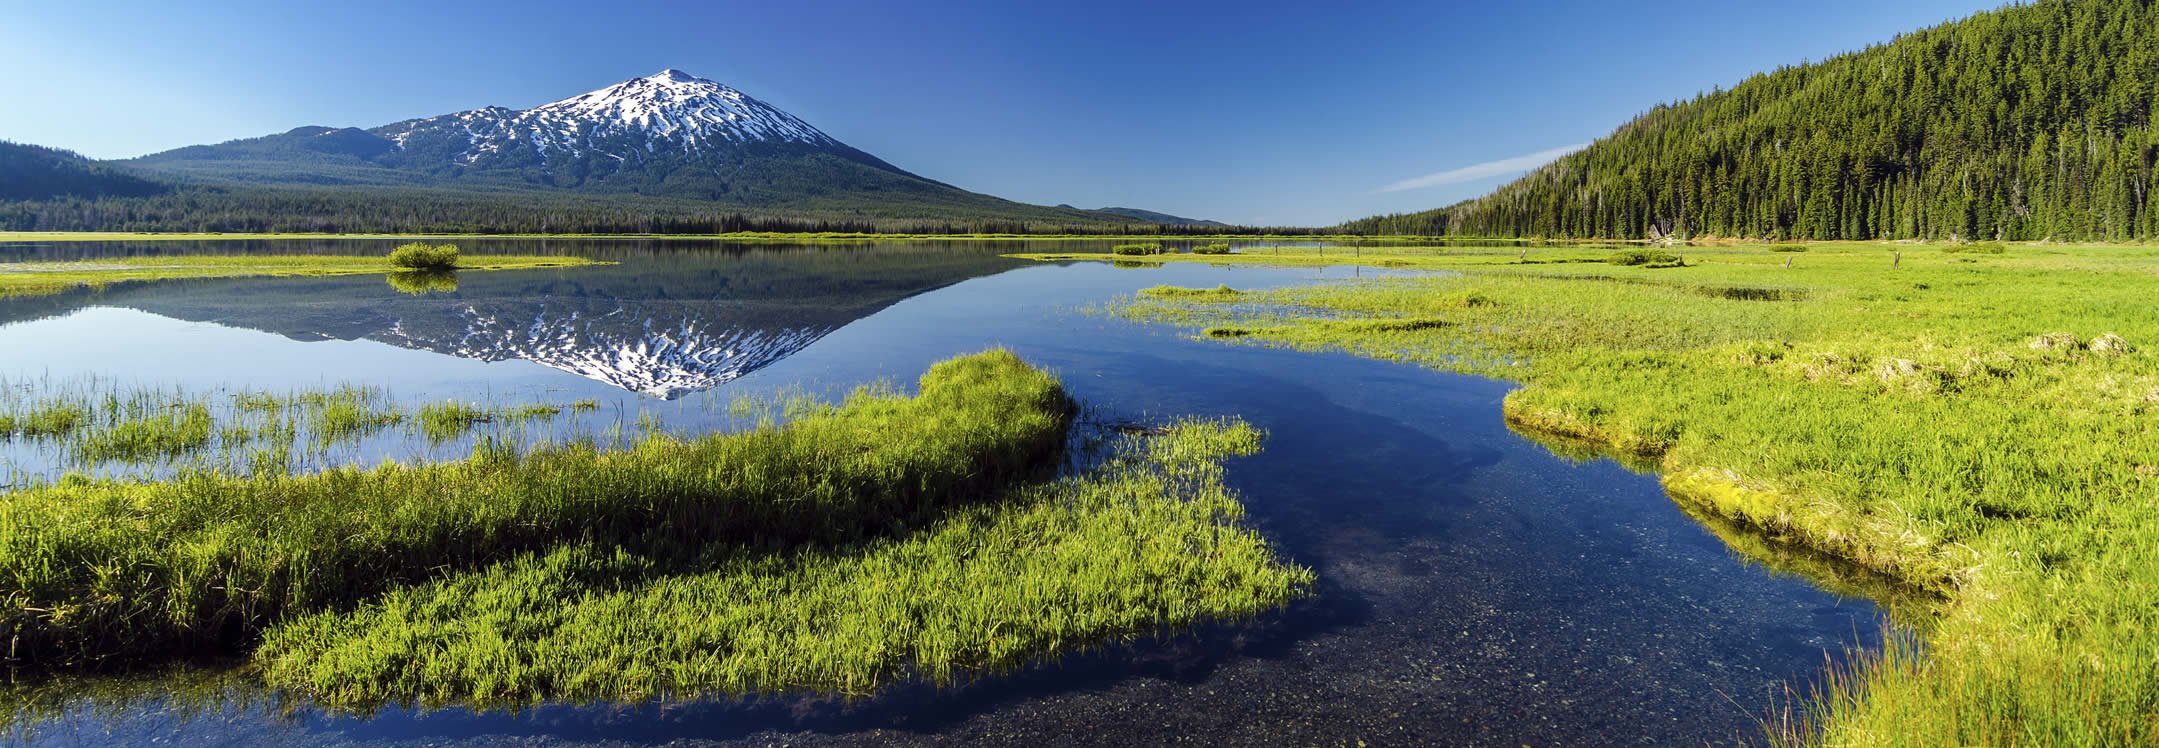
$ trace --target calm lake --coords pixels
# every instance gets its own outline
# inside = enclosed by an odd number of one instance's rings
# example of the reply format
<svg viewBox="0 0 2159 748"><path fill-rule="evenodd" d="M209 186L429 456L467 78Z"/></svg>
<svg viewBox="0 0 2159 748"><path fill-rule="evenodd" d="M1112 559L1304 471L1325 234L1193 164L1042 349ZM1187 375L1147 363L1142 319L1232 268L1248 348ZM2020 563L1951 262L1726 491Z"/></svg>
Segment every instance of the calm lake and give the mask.
<svg viewBox="0 0 2159 748"><path fill-rule="evenodd" d="M658 428L687 434L740 426L737 399L809 394L827 398L884 379L906 389L932 362L1001 345L1054 372L1099 421L1155 422L1178 416L1239 416L1271 432L1263 454L1228 463L1255 526L1319 576L1319 595L1261 619L1124 644L954 690L899 687L862 703L820 698L611 707L546 707L517 714L403 710L358 716L277 710L245 701L199 709L155 699L78 708L32 734L35 743L474 745L1027 742L1131 745L1169 742L1559 745L1722 743L1750 736L1787 687L1803 688L1828 663L1877 644L1885 618L1878 607L1748 563L1664 496L1655 479L1604 460L1572 462L1507 429L1498 406L1512 384L1335 354L1289 352L1192 340L1185 331L1125 322L1089 309L1152 285L1267 287L1382 275L1370 269L1044 264L1000 258L1002 252L1099 250L1093 242L923 242L807 246L613 240L459 240L467 253L568 253L618 262L613 266L463 274L452 289L410 295L377 276L173 281L0 301L0 376L13 394L146 386L202 393L373 386L401 405L456 399L506 404L595 400L597 407L541 423L495 423L458 439L432 441L386 432L315 452L315 464L463 456L476 438L556 439ZM384 253L390 242L0 244L0 262L173 253ZM71 468L63 457L32 443L0 448L0 472L46 477ZM172 465L101 465L100 473L167 472Z"/></svg>

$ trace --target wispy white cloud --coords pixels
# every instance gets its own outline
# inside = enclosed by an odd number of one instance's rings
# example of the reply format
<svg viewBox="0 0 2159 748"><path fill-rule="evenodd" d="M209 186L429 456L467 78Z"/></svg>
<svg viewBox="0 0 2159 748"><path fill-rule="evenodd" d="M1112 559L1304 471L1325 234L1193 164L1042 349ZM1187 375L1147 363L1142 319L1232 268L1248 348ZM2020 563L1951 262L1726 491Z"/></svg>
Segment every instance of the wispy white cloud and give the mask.
<svg viewBox="0 0 2159 748"><path fill-rule="evenodd" d="M1490 177L1529 171L1587 147L1590 143L1580 143L1530 154L1486 162L1397 182L1382 188L1380 192L1390 192L1474 181Z"/></svg>

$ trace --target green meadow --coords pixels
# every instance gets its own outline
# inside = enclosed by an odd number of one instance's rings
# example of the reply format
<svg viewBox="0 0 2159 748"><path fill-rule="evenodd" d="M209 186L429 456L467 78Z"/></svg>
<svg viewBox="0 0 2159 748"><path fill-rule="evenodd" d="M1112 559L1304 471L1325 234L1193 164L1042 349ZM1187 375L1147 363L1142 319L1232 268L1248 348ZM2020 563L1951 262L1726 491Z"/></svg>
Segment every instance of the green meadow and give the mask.
<svg viewBox="0 0 2159 748"><path fill-rule="evenodd" d="M615 449L589 441L534 445L481 437L467 460L299 471L186 468L170 479L64 477L0 492L0 630L13 644L11 662L34 673L143 672L188 657L240 657L271 691L360 711L391 703L491 706L805 692L862 695L903 678L947 684L1205 620L1248 617L1305 593L1313 580L1242 525L1242 507L1221 481L1222 460L1257 452L1262 434L1239 422L1178 422L1153 435L1114 435L1079 444L1082 469L1067 469L1074 407L1055 378L1001 349L936 364L911 395L871 386L831 404L799 398L760 410L753 428L692 438L649 433ZM597 405L423 406L416 415L392 408L366 390L237 396L240 411L284 414L309 429L400 427L454 433L480 419L543 419ZM10 692L20 720L34 721L80 687L72 678L21 676ZM43 401L12 408L47 423ZM92 401L80 421L98 422L105 406Z"/></svg>
<svg viewBox="0 0 2159 748"><path fill-rule="evenodd" d="M1817 243L1797 246L1545 247L1239 250L1235 255L1150 254L1141 261L1400 267L1448 272L1267 290L1153 288L1113 305L1118 315L1189 327L1198 337L1313 350L1338 350L1521 382L1505 402L1505 417L1523 432L1585 444L1657 469L1672 498L1720 532L1745 554L1818 556L1817 571L1856 564L1867 580L1827 578L1824 585L1907 606L1900 618L1921 623L1882 654L1841 671L1764 721L1772 743L1846 745L2159 744L2159 489L2159 313L2159 248L2139 246ZM1033 259L1134 260L1126 256L1048 254Z"/></svg>

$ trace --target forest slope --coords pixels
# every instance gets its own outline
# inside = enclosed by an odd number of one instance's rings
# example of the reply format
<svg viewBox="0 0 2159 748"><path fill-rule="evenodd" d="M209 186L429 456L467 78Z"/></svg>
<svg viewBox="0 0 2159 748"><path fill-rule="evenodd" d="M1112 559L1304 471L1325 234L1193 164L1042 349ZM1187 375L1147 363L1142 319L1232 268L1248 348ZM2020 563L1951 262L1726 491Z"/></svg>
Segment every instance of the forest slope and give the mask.
<svg viewBox="0 0 2159 748"><path fill-rule="evenodd" d="M1340 227L1349 233L1639 238L1661 235L1825 239L1974 239L2115 241L2159 236L2159 196L2150 188L2159 138L2151 131L2159 69L2159 10L2151 0L2116 2L2046 0L1984 13L1820 62L1782 68L1683 103L1658 106L1582 151L1562 158L1486 196L1437 210L1360 219Z"/></svg>

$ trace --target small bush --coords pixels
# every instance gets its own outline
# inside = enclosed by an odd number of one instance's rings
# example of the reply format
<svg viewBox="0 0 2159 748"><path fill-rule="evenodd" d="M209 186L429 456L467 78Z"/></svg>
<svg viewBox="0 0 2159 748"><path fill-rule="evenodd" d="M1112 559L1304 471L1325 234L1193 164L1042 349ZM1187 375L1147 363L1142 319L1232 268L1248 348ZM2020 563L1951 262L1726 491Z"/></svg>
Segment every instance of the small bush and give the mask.
<svg viewBox="0 0 2159 748"><path fill-rule="evenodd" d="M1133 256L1160 254L1162 245L1154 243L1146 244L1137 244L1117 245L1112 248L1113 253L1118 255Z"/></svg>
<svg viewBox="0 0 2159 748"><path fill-rule="evenodd" d="M1609 256L1606 261L1610 264L1628 266L1670 267L1677 264L1680 259L1677 255L1657 249L1645 248L1634 248L1620 251Z"/></svg>
<svg viewBox="0 0 2159 748"><path fill-rule="evenodd" d="M1995 255L2004 254L2006 250L2005 246L1998 242L1979 242L1945 247L1944 252L1953 253L1989 254Z"/></svg>
<svg viewBox="0 0 2159 748"><path fill-rule="evenodd" d="M1212 255L1224 255L1229 254L1231 250L1230 245L1226 244L1210 244L1212 245L1195 246L1192 250L1193 254Z"/></svg>
<svg viewBox="0 0 2159 748"><path fill-rule="evenodd" d="M1808 248L1804 245L1800 244L1778 244L1773 245L1768 249L1772 252L1783 252L1794 253L1807 252Z"/></svg>
<svg viewBox="0 0 2159 748"><path fill-rule="evenodd" d="M456 268L459 257L458 247L448 244L436 246L417 242L403 245L395 249L389 256L390 262L394 267L411 270L450 270Z"/></svg>

